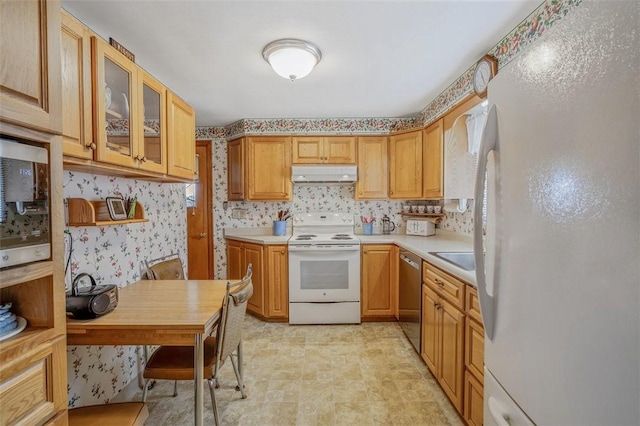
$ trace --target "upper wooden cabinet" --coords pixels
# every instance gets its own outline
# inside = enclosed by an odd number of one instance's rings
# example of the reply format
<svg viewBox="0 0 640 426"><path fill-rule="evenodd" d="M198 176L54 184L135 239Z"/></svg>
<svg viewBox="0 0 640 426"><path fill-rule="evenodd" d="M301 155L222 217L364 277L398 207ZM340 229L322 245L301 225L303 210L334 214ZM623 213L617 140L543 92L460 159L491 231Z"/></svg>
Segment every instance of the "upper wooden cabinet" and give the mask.
<svg viewBox="0 0 640 426"><path fill-rule="evenodd" d="M96 160L107 163L133 168L138 168L140 157L138 149L139 141L137 137L140 123L135 118L139 110L138 69L136 65L114 48L95 35L92 39L94 57L93 64L93 77L95 138L97 146Z"/></svg>
<svg viewBox="0 0 640 426"><path fill-rule="evenodd" d="M355 199L360 200L388 199L388 138L385 136L360 136L357 142L358 153L357 157L358 175L358 179L355 186Z"/></svg>
<svg viewBox="0 0 640 426"><path fill-rule="evenodd" d="M424 185L424 198L439 199L444 196L443 173L443 141L444 137L443 126L443 118L428 126L424 131L424 141L423 150L424 156L423 163Z"/></svg>
<svg viewBox="0 0 640 426"><path fill-rule="evenodd" d="M247 168L246 166L247 200L292 200L291 165L291 138L283 136L269 136L267 137L246 137L247 146L246 153Z"/></svg>
<svg viewBox="0 0 640 426"><path fill-rule="evenodd" d="M423 186L423 134L422 129L389 136L389 198L394 199L421 199L424 197Z"/></svg>
<svg viewBox="0 0 640 426"><path fill-rule="evenodd" d="M230 201L241 201L245 199L245 175L244 171L245 167L245 138L242 138L231 141L227 143L227 187L228 195L227 199Z"/></svg>
<svg viewBox="0 0 640 426"><path fill-rule="evenodd" d="M54 134L60 134L62 130L61 89L60 78L61 71L60 46L60 2L55 0L13 1L2 0L0 4L0 37L2 44L0 51L0 120L29 128L43 131Z"/></svg>
<svg viewBox="0 0 640 426"><path fill-rule="evenodd" d="M62 9L61 16L61 22L62 28L61 37L62 77L62 104L64 108L62 127L63 150L65 154L80 158L93 159L94 152L96 145L93 140L93 121L92 114L84 111L91 111L92 107L91 76L91 33L89 29Z"/></svg>
<svg viewBox="0 0 640 426"><path fill-rule="evenodd" d="M269 136L257 137L253 136L234 140L228 143L227 159L228 173L228 200L248 200L281 201L291 200L292 196L291 169L291 138L284 136Z"/></svg>
<svg viewBox="0 0 640 426"><path fill-rule="evenodd" d="M292 144L293 157L292 164L356 164L356 137L335 136L331 137L313 136L301 136L299 137L293 137Z"/></svg>
<svg viewBox="0 0 640 426"><path fill-rule="evenodd" d="M169 90L167 96L168 120L167 124L168 132L168 166L167 170L169 175L189 179L193 179L195 170L195 114L193 109L185 102Z"/></svg>
<svg viewBox="0 0 640 426"><path fill-rule="evenodd" d="M63 134L65 167L96 173L104 173L172 181L186 181L194 179L195 167L195 115L193 109L153 77L119 52L66 12L61 12L62 100L64 111Z"/></svg>

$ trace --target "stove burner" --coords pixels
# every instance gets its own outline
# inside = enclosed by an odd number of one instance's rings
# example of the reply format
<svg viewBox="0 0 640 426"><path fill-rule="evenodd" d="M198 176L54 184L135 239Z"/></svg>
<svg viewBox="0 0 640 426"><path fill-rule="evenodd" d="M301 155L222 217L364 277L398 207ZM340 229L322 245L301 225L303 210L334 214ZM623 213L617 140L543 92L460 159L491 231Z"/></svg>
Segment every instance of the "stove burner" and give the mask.
<svg viewBox="0 0 640 426"><path fill-rule="evenodd" d="M336 236L334 237L350 237L350 235L348 234L343 233L339 233L334 235Z"/></svg>
<svg viewBox="0 0 640 426"><path fill-rule="evenodd" d="M306 239L310 238L317 237L317 235L311 234L302 234L297 236L299 237L297 238L308 238Z"/></svg>
<svg viewBox="0 0 640 426"><path fill-rule="evenodd" d="M301 241L312 240L312 238L310 237L305 236L301 236L294 239L297 241Z"/></svg>
<svg viewBox="0 0 640 426"><path fill-rule="evenodd" d="M334 236L330 239L335 240L349 240L353 239L349 236L345 234L339 234Z"/></svg>

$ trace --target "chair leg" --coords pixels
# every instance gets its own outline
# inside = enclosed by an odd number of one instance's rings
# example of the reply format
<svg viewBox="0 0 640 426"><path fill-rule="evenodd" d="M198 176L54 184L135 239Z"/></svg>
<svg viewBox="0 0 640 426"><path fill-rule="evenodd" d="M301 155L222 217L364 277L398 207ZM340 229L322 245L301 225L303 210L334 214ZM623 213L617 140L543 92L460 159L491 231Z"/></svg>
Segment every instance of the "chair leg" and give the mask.
<svg viewBox="0 0 640 426"><path fill-rule="evenodd" d="M242 376L240 372L237 364L233 356L230 356L231 362L238 382L238 386L236 386L236 390L241 392L242 398L242 399L246 399L247 397L245 390L245 389Z"/></svg>
<svg viewBox="0 0 640 426"><path fill-rule="evenodd" d="M174 382L174 390L173 397L176 397L178 393L177 389L178 385L178 381L176 379Z"/></svg>
<svg viewBox="0 0 640 426"><path fill-rule="evenodd" d="M214 379L208 379L208 382L210 390L212 404L214 415L215 425L219 425L220 423L217 403L215 395L215 389L214 391L216 380Z"/></svg>
<svg viewBox="0 0 640 426"><path fill-rule="evenodd" d="M146 400L149 388L148 384L151 379L146 379L144 382L143 389L142 402L146 402Z"/></svg>

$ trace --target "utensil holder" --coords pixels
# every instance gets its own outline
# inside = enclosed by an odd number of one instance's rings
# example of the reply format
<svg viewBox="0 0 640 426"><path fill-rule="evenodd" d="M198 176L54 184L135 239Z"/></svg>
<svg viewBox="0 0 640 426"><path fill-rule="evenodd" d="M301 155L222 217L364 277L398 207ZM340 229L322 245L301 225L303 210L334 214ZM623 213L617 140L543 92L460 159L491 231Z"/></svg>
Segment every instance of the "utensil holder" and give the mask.
<svg viewBox="0 0 640 426"><path fill-rule="evenodd" d="M286 235L286 221L274 221L273 224L273 232L274 236L282 236Z"/></svg>
<svg viewBox="0 0 640 426"><path fill-rule="evenodd" d="M372 235L373 233L373 223L364 223L362 224L363 228L363 234L366 235Z"/></svg>

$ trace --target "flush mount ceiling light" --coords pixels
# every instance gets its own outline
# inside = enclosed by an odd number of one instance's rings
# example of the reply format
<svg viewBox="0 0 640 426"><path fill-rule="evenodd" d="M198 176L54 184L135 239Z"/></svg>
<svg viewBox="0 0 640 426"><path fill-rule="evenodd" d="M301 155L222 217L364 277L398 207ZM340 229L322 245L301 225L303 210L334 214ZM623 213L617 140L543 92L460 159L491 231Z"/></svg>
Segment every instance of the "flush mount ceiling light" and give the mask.
<svg viewBox="0 0 640 426"><path fill-rule="evenodd" d="M277 74L292 81L307 76L321 59L322 55L318 47L309 42L297 39L281 39L272 42L266 45L263 50L263 57L271 66Z"/></svg>

